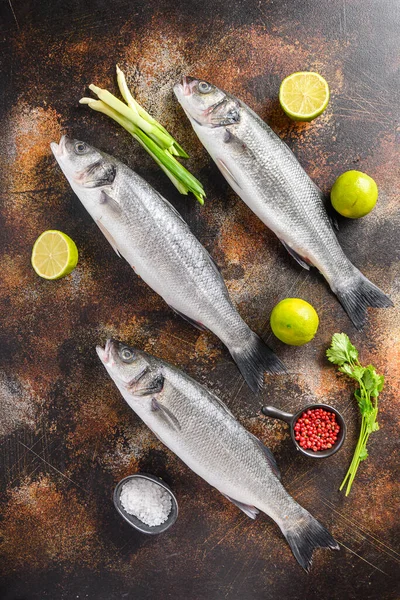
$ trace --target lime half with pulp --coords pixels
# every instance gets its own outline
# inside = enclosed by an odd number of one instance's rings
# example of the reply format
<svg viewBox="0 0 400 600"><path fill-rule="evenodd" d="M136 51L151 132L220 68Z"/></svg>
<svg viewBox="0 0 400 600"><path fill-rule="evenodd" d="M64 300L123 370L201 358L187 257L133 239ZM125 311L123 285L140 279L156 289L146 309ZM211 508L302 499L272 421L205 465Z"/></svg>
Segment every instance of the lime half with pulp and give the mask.
<svg viewBox="0 0 400 600"><path fill-rule="evenodd" d="M75 243L69 236L62 232L57 230L48 230L41 234L34 244L32 252L31 261L33 267L37 274L44 279L53 280L58 279L67 275L76 267L78 260L78 251Z"/></svg>
<svg viewBox="0 0 400 600"><path fill-rule="evenodd" d="M330 93L328 84L322 76L315 72L297 72L290 75L283 80L280 87L279 95L279 99L281 106L284 111L291 119L301 121L311 121L323 113L327 106L330 98Z"/></svg>

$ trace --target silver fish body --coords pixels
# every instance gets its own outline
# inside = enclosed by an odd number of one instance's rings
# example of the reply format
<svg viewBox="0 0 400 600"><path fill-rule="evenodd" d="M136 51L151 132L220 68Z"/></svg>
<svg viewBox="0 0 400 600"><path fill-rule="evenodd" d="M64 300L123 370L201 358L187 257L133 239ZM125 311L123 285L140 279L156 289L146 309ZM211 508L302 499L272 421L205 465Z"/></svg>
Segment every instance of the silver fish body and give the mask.
<svg viewBox="0 0 400 600"><path fill-rule="evenodd" d="M310 566L313 549L317 547L337 548L337 544L329 533L304 509L289 495L281 483L278 468L270 451L238 422L226 406L215 396L184 373L165 362L120 342L109 340L104 349L97 347L98 354L110 376L129 405L164 444L186 463L190 468L234 503L250 517L254 519L260 510L270 516L280 527L300 564L306 569Z"/></svg>
<svg viewBox="0 0 400 600"><path fill-rule="evenodd" d="M175 86L175 94L188 116L197 135L233 189L260 219L274 232L297 261L306 269L315 266L326 279L357 328L364 324L366 307L371 306L383 307L392 305L390 299L364 277L345 255L334 232L324 204L325 200L321 191L305 172L290 149L271 129L263 120L241 101L211 85L192 78L184 78L183 83Z"/></svg>
<svg viewBox="0 0 400 600"><path fill-rule="evenodd" d="M187 224L170 203L166 200L143 179L121 162L81 142L63 137L59 145L52 144L53 152L71 186L92 217L118 254L124 258L141 278L177 312L191 322L214 332L228 348L249 385L255 391L262 387L264 371L282 372L284 367L277 357L245 323L233 305L222 277L207 251L191 232Z"/></svg>

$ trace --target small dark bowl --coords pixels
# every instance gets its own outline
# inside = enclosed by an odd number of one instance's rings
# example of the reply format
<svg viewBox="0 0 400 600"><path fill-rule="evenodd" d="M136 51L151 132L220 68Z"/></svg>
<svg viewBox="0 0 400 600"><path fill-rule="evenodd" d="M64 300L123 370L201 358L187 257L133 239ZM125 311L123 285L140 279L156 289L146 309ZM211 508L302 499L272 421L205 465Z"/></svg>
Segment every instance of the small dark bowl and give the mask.
<svg viewBox="0 0 400 600"><path fill-rule="evenodd" d="M147 534L154 535L162 533L171 527L175 522L178 516L178 504L175 496L168 485L159 478L150 474L141 473L139 474L132 475L123 479L116 485L113 497L114 505L119 513L131 526L140 531ZM134 478L141 478L149 480L164 488L169 493L172 502L171 511L166 521L160 525L150 526L142 522L137 517L126 512L121 503L120 498L122 487L127 481Z"/></svg>
<svg viewBox="0 0 400 600"><path fill-rule="evenodd" d="M289 424L291 437L296 449L304 455L317 459L329 457L336 453L343 445L346 435L346 425L342 416L339 411L329 405L321 404L312 404L303 408L294 415L280 410L271 406L262 407L262 413L267 416L282 420ZM340 429L337 440L333 446L329 449L317 451L302 448L295 439L294 427L297 421L306 410L321 408L336 415L336 419Z"/></svg>

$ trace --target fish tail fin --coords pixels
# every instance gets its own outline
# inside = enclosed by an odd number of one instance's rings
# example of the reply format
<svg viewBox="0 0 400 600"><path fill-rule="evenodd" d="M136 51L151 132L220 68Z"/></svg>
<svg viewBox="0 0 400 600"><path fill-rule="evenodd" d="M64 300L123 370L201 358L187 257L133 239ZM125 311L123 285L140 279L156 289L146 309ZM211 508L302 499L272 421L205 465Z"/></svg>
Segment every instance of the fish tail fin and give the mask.
<svg viewBox="0 0 400 600"><path fill-rule="evenodd" d="M303 508L299 506L301 513L293 522L293 526L281 525L281 529L296 559L302 568L308 572L311 566L313 551L317 548L327 548L333 550L339 550L339 545L325 527Z"/></svg>
<svg viewBox="0 0 400 600"><path fill-rule="evenodd" d="M340 302L346 311L354 325L357 329L361 329L365 323L366 319L366 313L367 307L383 308L393 306L391 299L381 290L364 276L359 270L355 268L355 274L350 284L347 281L345 287L334 290Z"/></svg>
<svg viewBox="0 0 400 600"><path fill-rule="evenodd" d="M264 373L279 374L287 372L283 363L258 335L250 330L250 335L245 343L238 348L237 346L229 348L231 354L246 382L255 394L262 389L264 382Z"/></svg>

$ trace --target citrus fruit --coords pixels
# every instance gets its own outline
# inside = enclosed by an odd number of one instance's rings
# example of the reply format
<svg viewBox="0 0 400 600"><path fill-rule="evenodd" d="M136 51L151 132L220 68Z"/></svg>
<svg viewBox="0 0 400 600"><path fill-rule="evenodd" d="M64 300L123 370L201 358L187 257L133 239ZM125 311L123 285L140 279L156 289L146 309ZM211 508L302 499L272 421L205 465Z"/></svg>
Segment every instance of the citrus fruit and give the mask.
<svg viewBox="0 0 400 600"><path fill-rule="evenodd" d="M323 113L327 106L329 101L330 93L328 84L322 76L314 72L297 72L290 75L283 80L280 87L279 96L280 105L284 111L291 119L301 121L311 121Z"/></svg>
<svg viewBox="0 0 400 600"><path fill-rule="evenodd" d="M272 330L275 336L283 342L290 345L300 346L312 340L317 332L319 321L318 315L312 305L305 301L299 298L286 298L278 303L272 310L270 318L270 322Z"/></svg>
<svg viewBox="0 0 400 600"><path fill-rule="evenodd" d="M353 218L359 218L369 213L374 207L378 198L378 188L376 182L369 176L361 171L351 170L344 173L338 177L333 186L331 192L331 201L333 206L338 213L346 217Z"/></svg>
<svg viewBox="0 0 400 600"><path fill-rule="evenodd" d="M36 241L33 247L31 259L33 268L40 277L51 280L58 279L68 274L76 267L78 260L78 251L75 243L69 236L62 232L57 230L49 230L42 233Z"/></svg>

